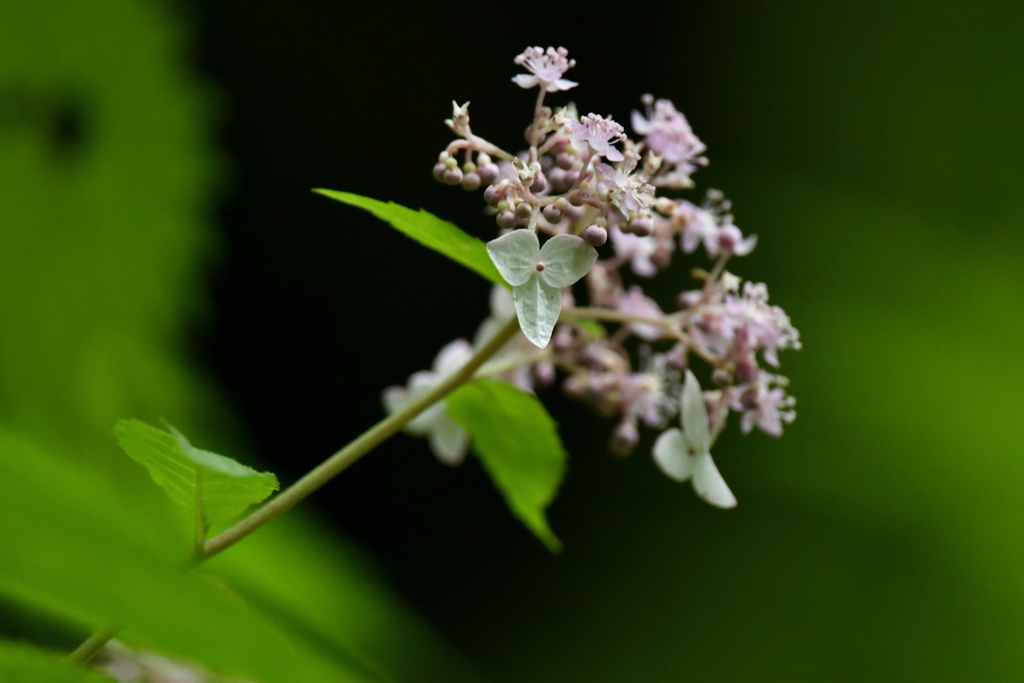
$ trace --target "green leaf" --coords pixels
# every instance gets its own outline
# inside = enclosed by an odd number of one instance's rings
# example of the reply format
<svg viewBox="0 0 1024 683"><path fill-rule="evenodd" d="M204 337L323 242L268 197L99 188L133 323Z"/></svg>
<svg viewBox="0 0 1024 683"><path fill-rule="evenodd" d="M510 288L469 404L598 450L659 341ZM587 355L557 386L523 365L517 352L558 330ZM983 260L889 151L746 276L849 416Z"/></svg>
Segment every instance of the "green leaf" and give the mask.
<svg viewBox="0 0 1024 683"><path fill-rule="evenodd" d="M0 429L0 481L4 481L4 495L0 496L0 536L4 548L0 571L0 593L57 616L80 628L83 640L94 629L116 623L125 626L118 638L124 642L199 661L219 672L263 683L310 683L378 680L342 652L332 651L277 622L277 618L246 601L203 567L185 574L180 569L181 552L172 524L135 512L134 492L115 487L93 470Z"/></svg>
<svg viewBox="0 0 1024 683"><path fill-rule="evenodd" d="M75 665L63 659L61 655L18 643L8 642L0 642L0 681L7 683L109 683L109 679L97 673Z"/></svg>
<svg viewBox="0 0 1024 683"><path fill-rule="evenodd" d="M470 434L473 448L514 514L553 552L561 550L561 544L549 528L544 511L554 497L563 477L567 455L557 434L555 423L537 398L511 385L487 379L478 379L461 386L446 399L449 414Z"/></svg>
<svg viewBox="0 0 1024 683"><path fill-rule="evenodd" d="M200 515L206 528L232 521L250 506L263 500L280 487L273 473L260 473L230 458L193 447L184 435L172 427L169 433L136 420L123 420L115 426L114 433L124 451L133 459L147 468L154 482L164 490L175 503Z"/></svg>
<svg viewBox="0 0 1024 683"><path fill-rule="evenodd" d="M329 198L366 210L387 223L410 238L468 268L491 282L506 287L510 287L501 277L488 256L485 245L482 241L467 234L451 222L445 221L422 209L416 211L392 202L384 202L354 194L326 189L314 189L313 191Z"/></svg>

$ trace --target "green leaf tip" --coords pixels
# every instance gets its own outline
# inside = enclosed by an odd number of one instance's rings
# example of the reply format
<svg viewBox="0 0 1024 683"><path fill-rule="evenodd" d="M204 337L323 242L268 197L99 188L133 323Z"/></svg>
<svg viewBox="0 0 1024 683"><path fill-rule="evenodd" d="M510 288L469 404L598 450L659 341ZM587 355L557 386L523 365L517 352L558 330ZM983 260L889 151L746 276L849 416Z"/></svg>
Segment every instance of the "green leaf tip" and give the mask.
<svg viewBox="0 0 1024 683"><path fill-rule="evenodd" d="M314 187L312 191L329 198L365 210L422 245L468 268L494 284L509 287L498 272L487 253L484 242L468 234L452 223L444 220L422 209L414 210L392 202L385 202L350 193Z"/></svg>
<svg viewBox="0 0 1024 683"><path fill-rule="evenodd" d="M515 516L553 552L559 552L563 546L548 525L545 510L554 498L564 476L567 455L557 434L556 424L536 397L508 384L488 379L477 379L460 387L446 399L449 414L470 434L473 449Z"/></svg>
<svg viewBox="0 0 1024 683"><path fill-rule="evenodd" d="M169 425L168 432L133 419L118 422L113 431L121 447L132 459L146 467L152 479L178 505L200 516L205 526L212 527L232 521L252 505L261 502L280 487L276 476L268 472L259 472L230 458L194 447L180 431Z"/></svg>

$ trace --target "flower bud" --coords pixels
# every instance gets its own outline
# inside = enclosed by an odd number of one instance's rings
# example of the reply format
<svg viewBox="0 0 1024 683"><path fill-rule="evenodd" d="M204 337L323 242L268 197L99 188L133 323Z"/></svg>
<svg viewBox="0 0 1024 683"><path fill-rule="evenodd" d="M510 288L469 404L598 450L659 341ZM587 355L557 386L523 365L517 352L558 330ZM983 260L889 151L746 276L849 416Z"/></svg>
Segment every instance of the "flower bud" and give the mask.
<svg viewBox="0 0 1024 683"><path fill-rule="evenodd" d="M545 388L551 385L555 379L555 367L549 362L543 361L536 364L532 369L532 373L535 384L540 388Z"/></svg>
<svg viewBox="0 0 1024 683"><path fill-rule="evenodd" d="M493 207L497 207L504 197L504 194L497 185L491 184L485 190L483 196L486 203Z"/></svg>
<svg viewBox="0 0 1024 683"><path fill-rule="evenodd" d="M475 191L480 187L481 181L480 176L475 172L470 172L465 174L461 184L464 190L469 191Z"/></svg>
<svg viewBox="0 0 1024 683"><path fill-rule="evenodd" d="M449 168L445 170L442 177L442 181L446 184L453 186L458 185L463 181L463 172L457 167Z"/></svg>
<svg viewBox="0 0 1024 683"><path fill-rule="evenodd" d="M713 383L720 388L728 386L731 382L730 374L724 368L717 368L713 371L711 379Z"/></svg>
<svg viewBox="0 0 1024 683"><path fill-rule="evenodd" d="M439 182L444 182L444 173L446 172L447 168L443 162L439 162L434 165L432 170L432 174L435 180Z"/></svg>
<svg viewBox="0 0 1024 683"><path fill-rule="evenodd" d="M546 190L548 186L548 183L543 171L538 168L530 188L531 192L542 192Z"/></svg>
<svg viewBox="0 0 1024 683"><path fill-rule="evenodd" d="M499 212L496 217L496 221L499 227L503 229L511 229L515 227L518 222L518 219L513 211L507 209Z"/></svg>
<svg viewBox="0 0 1024 683"><path fill-rule="evenodd" d="M584 229L580 236L589 244L594 247L599 247L606 243L608 236L607 230L603 227L597 224L593 224Z"/></svg>
<svg viewBox="0 0 1024 683"><path fill-rule="evenodd" d="M670 265L671 259L671 250L659 247L651 254L650 259L651 263L659 270L664 270Z"/></svg>
<svg viewBox="0 0 1024 683"><path fill-rule="evenodd" d="M743 407L750 410L758 408L759 403L759 393L756 387L752 386L748 386L740 395L739 400Z"/></svg>
<svg viewBox="0 0 1024 683"><path fill-rule="evenodd" d="M748 382L754 379L757 373L758 366L755 360L751 358L745 358L735 363L735 374L737 379L741 382Z"/></svg>
<svg viewBox="0 0 1024 683"><path fill-rule="evenodd" d="M482 183L489 184L493 183L497 180L499 173L499 169L496 164L489 162L478 164L477 171Z"/></svg>
<svg viewBox="0 0 1024 683"><path fill-rule="evenodd" d="M653 231L653 221L650 215L640 214L627 224L626 231L641 237L651 235Z"/></svg>
<svg viewBox="0 0 1024 683"><path fill-rule="evenodd" d="M531 216L533 212L533 208L529 202L523 201L516 206L515 211L516 216L521 220L528 220Z"/></svg>
<svg viewBox="0 0 1024 683"><path fill-rule="evenodd" d="M624 457L629 455L635 448L639 441L639 433L636 425L635 420L627 418L621 422L614 430L609 445L609 449L613 455Z"/></svg>
<svg viewBox="0 0 1024 683"><path fill-rule="evenodd" d="M548 204L543 209L544 218L549 222L553 224L559 223L562 220L563 216L562 210L555 204Z"/></svg>

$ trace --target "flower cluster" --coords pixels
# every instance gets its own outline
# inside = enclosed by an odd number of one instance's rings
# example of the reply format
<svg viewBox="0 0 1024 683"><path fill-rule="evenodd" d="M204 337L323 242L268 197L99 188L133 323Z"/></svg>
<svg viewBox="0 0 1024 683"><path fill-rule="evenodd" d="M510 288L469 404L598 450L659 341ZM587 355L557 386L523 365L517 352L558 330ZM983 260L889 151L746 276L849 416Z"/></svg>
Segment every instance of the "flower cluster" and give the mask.
<svg viewBox="0 0 1024 683"><path fill-rule="evenodd" d="M391 412L453 371L452 358L464 357L481 344L497 322L516 315L523 333L479 372L534 391L553 382L560 371L564 392L617 422L609 444L613 453L628 455L640 441L640 426L661 431L653 452L655 462L672 479L691 480L698 496L719 507L732 507L736 502L711 458L710 450L732 411L738 413L744 433L756 427L776 437L795 416L786 378L776 373L779 350L800 348L799 335L782 309L769 303L765 284L745 282L725 268L732 259L752 253L758 238L740 231L723 194L712 189L699 204L658 193L693 188L692 174L707 163L706 148L671 101L643 96L644 112L632 111L631 126L638 138L629 138L621 123L593 113L580 116L573 104L553 109L545 104L546 95L577 86L563 76L575 63L563 48L530 47L514 60L530 72L511 79L522 89L538 88L533 118L525 133L526 149L512 154L472 132L468 104L456 105L446 124L458 136L440 155L432 173L440 182L482 192L501 234L487 245L489 255L513 293L498 288L492 298L492 317L482 325L474 344L461 340L443 349L432 371L414 374L407 388L393 387L384 396ZM641 283L670 268L676 253L693 254L702 248L711 265L695 270L695 286L678 293L672 307L664 307L645 293ZM457 463L465 452L466 439L438 404L409 425L408 432L430 437L433 450L444 462ZM710 389L702 390L694 370L705 369ZM669 426L680 414L682 430Z"/></svg>

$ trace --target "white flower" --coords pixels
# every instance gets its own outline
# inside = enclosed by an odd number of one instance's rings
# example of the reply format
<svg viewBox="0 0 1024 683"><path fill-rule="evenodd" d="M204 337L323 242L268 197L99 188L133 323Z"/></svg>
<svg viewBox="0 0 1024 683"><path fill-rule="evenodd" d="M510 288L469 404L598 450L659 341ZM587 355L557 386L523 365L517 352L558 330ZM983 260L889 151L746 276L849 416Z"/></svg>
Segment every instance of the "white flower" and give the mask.
<svg viewBox="0 0 1024 683"><path fill-rule="evenodd" d="M680 482L691 480L696 493L709 504L724 508L736 507L737 502L715 465L710 454L710 436L708 418L698 381L691 371L687 370L681 398L681 419L683 430L672 428L661 434L655 443L653 450L654 460L666 475Z"/></svg>
<svg viewBox="0 0 1024 683"><path fill-rule="evenodd" d="M515 64L526 67L532 74L519 74L512 79L521 88L528 89L539 85L547 92L553 92L572 89L577 83L561 77L567 70L575 65L575 61L567 58L568 51L563 47L556 48L548 47L546 51L539 47L529 47L514 59Z"/></svg>
<svg viewBox="0 0 1024 683"><path fill-rule="evenodd" d="M543 349L547 346L561 310L561 290L576 282L589 272L597 258L597 251L578 236L563 234L552 237L541 247L536 233L528 229L519 229L486 243L487 250L501 276L512 286L516 312L522 332L535 345Z"/></svg>
<svg viewBox="0 0 1024 683"><path fill-rule="evenodd" d="M468 445L468 435L462 427L450 417L444 401L439 401L425 410L405 425L403 431L412 436L426 437L432 451L442 463L452 466L458 465L464 460ZM439 352L433 363L432 370L416 372L410 378L406 387L394 386L384 390L383 401L386 411L390 414L397 412L413 401L429 391L458 370L473 356L473 348L465 339L458 339L444 346Z"/></svg>

